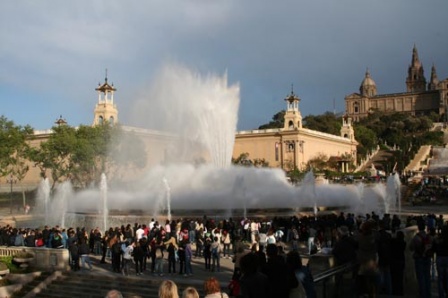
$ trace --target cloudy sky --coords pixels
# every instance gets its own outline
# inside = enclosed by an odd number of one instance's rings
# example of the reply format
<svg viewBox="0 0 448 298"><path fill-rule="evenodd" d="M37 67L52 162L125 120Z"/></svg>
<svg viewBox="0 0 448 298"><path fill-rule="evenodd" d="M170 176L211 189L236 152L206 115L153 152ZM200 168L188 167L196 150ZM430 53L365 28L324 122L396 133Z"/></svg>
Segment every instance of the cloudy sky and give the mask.
<svg viewBox="0 0 448 298"><path fill-rule="evenodd" d="M227 74L230 85L238 83L240 87L239 130L255 128L271 119L272 115L285 107L283 99L290 91L293 83L295 92L301 99L302 115L319 114L329 111L343 112L344 108L344 96L357 91L368 67L380 93L404 92L408 64L411 60L412 47L416 44L428 80L432 63L436 64L439 80L448 77L448 32L446 24L448 8L448 0L379 0L371 1L349 0L283 0L279 1L257 0L143 0L121 1L116 0L29 1L0 1L0 113L20 125L29 124L36 129L48 129L61 114L72 125L91 124L97 97L95 90L98 82L103 82L107 67L109 80L118 88L115 99L120 111L120 121L125 124L132 123L131 108L138 94L144 93L164 64L174 61L205 75L209 73Z"/></svg>

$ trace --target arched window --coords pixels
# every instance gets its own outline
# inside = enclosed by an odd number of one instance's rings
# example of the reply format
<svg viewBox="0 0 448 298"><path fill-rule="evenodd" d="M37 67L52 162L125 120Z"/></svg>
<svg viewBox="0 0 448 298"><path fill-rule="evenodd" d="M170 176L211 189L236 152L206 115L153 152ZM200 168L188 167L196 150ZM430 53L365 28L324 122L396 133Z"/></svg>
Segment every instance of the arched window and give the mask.
<svg viewBox="0 0 448 298"><path fill-rule="evenodd" d="M114 117L112 116L110 116L109 120L109 124L113 125L114 123Z"/></svg>
<svg viewBox="0 0 448 298"><path fill-rule="evenodd" d="M359 113L359 105L356 101L353 105L354 114L355 113Z"/></svg>
<svg viewBox="0 0 448 298"><path fill-rule="evenodd" d="M104 120L103 116L99 116L98 121L99 124L103 124Z"/></svg>
<svg viewBox="0 0 448 298"><path fill-rule="evenodd" d="M291 129L295 127L294 126L293 121L289 121L289 125L287 126Z"/></svg>

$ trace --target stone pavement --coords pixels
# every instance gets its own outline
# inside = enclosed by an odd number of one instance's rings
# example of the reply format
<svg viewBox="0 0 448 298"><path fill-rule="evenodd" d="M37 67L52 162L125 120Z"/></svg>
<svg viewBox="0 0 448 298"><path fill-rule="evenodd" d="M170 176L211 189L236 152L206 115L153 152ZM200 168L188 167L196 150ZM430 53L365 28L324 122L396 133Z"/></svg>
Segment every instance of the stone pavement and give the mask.
<svg viewBox="0 0 448 298"><path fill-rule="evenodd" d="M193 286L198 289L202 289L204 281L210 277L214 277L219 280L222 288L226 288L230 281L233 273L234 265L231 259L221 257L220 261L221 267L220 272L211 272L205 270L204 259L200 257L192 259L193 276L186 276L177 274L168 274L168 263L165 259L164 266L164 276L155 276L150 272L151 262L148 260L147 269L142 275L137 276L133 265L127 278L135 279L161 281L168 279L180 284ZM80 269L82 270L78 271L81 274L87 273L90 274L112 276L122 276L122 274L113 272L112 269L110 259L106 258L106 264L101 264L100 262L101 256L91 255L93 265L93 269L92 271ZM178 270L178 264L176 264L176 270Z"/></svg>

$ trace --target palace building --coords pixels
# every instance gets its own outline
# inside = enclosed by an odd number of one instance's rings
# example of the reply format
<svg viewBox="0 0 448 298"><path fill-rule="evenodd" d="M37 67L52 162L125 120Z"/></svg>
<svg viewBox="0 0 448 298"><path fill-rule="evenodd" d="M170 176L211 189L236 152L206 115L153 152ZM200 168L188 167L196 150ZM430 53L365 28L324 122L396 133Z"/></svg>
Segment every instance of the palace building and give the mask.
<svg viewBox="0 0 448 298"><path fill-rule="evenodd" d="M356 162L357 142L355 139L351 117L343 117L343 123L340 136L325 133L308 129L302 127L302 118L299 106L300 98L295 95L293 91L285 99L287 106L284 118L284 127L275 129L240 131L236 133L233 157L236 158L244 153L248 153L250 159L264 159L268 162L270 167L277 167L286 170L292 170L294 169L305 170L309 160L324 155L329 158L334 157L338 158L341 162L341 172L348 172L349 161L343 158L350 156L352 162Z"/></svg>
<svg viewBox="0 0 448 298"><path fill-rule="evenodd" d="M428 115L432 113L438 114L441 120L447 120L448 92L448 78L439 81L437 75L435 65L432 66L430 79L428 83L425 77L423 66L419 58L416 46L414 46L412 53L412 58L411 63L408 68L408 74L406 80L406 92L387 94L377 94L377 87L368 69L359 89L359 93L353 93L345 97L346 110L346 114L355 121L367 116L371 112L375 111L390 112L398 112L409 113L413 115Z"/></svg>

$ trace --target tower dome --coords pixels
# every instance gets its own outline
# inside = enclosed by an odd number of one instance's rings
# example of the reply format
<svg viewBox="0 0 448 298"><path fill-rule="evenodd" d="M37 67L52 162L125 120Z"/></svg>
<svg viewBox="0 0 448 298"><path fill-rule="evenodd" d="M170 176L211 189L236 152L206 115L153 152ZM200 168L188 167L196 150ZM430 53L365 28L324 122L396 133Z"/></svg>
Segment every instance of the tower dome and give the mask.
<svg viewBox="0 0 448 298"><path fill-rule="evenodd" d="M377 93L376 84L372 78L371 78L369 70L367 69L365 76L362 82L360 87L360 91L361 95L366 96L375 96Z"/></svg>

